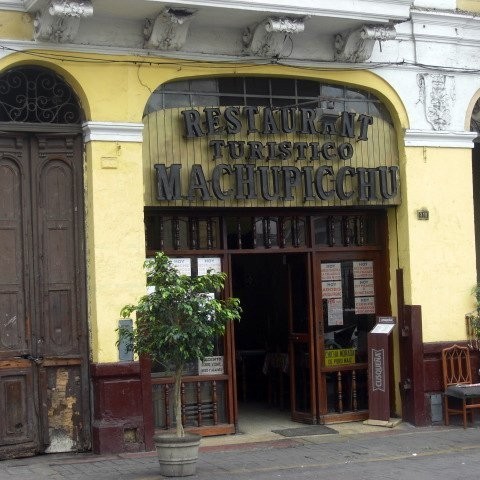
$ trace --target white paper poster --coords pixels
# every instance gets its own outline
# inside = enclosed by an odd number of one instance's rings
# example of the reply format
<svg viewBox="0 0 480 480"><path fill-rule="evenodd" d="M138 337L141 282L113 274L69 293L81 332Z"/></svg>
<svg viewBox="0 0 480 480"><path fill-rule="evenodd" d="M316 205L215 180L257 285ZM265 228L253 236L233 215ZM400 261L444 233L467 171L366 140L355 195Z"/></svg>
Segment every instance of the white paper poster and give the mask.
<svg viewBox="0 0 480 480"><path fill-rule="evenodd" d="M341 280L341 263L321 263L321 278L322 282L325 281L332 281Z"/></svg>
<svg viewBox="0 0 480 480"><path fill-rule="evenodd" d="M368 278L364 279L354 279L354 297L365 296L374 296L374 283L373 278Z"/></svg>
<svg viewBox="0 0 480 480"><path fill-rule="evenodd" d="M355 297L355 314L359 315L364 314L374 314L375 312L375 306L374 297Z"/></svg>
<svg viewBox="0 0 480 480"><path fill-rule="evenodd" d="M339 325L343 325L343 311L342 298L332 298L327 300L328 304L328 326Z"/></svg>
<svg viewBox="0 0 480 480"><path fill-rule="evenodd" d="M373 261L353 261L353 275L355 279L358 278L373 278Z"/></svg>
<svg viewBox="0 0 480 480"><path fill-rule="evenodd" d="M198 360L198 365L199 375L220 375L224 373L224 356L208 356L210 357L205 357L203 361Z"/></svg>
<svg viewBox="0 0 480 480"><path fill-rule="evenodd" d="M177 270L180 275L192 276L191 275L191 259L189 258L170 258L170 260L172 264Z"/></svg>
<svg viewBox="0 0 480 480"><path fill-rule="evenodd" d="M222 269L221 268L221 257L209 257L207 258L198 258L198 264L197 262L198 270L198 276L206 275L210 269L213 273L221 273Z"/></svg>
<svg viewBox="0 0 480 480"><path fill-rule="evenodd" d="M330 281L326 282L322 282L322 298L324 299L341 298L342 296L342 282L340 281Z"/></svg>
<svg viewBox="0 0 480 480"><path fill-rule="evenodd" d="M395 325L393 324L378 324L372 329L371 333L375 333L388 334L392 331Z"/></svg>

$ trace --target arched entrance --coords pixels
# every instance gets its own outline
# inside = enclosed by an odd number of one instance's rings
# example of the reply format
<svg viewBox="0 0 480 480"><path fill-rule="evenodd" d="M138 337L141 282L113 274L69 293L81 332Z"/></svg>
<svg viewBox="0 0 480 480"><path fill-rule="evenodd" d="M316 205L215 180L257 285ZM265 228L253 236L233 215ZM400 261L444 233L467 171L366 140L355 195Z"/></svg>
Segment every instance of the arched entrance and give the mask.
<svg viewBox="0 0 480 480"><path fill-rule="evenodd" d="M88 333L86 316L82 146L81 125L82 115L77 98L62 78L48 70L36 67L23 67L10 70L0 75L0 368L0 458L47 452L78 451L90 448L88 368Z"/></svg>
<svg viewBox="0 0 480 480"><path fill-rule="evenodd" d="M241 322L231 326L206 365L193 362L184 373L184 425L208 435L241 430L242 414L263 408L286 411L295 422L328 423L365 419L368 415L367 370L367 334L374 325L376 315L391 315L387 241L387 211L400 202L396 137L391 118L379 99L369 92L302 79L255 77L216 78L176 81L154 90L144 114L146 256L162 250L188 275L202 275L209 265L228 274L227 294L240 298L243 310ZM155 428L168 429L172 427L169 371L162 365L151 369Z"/></svg>

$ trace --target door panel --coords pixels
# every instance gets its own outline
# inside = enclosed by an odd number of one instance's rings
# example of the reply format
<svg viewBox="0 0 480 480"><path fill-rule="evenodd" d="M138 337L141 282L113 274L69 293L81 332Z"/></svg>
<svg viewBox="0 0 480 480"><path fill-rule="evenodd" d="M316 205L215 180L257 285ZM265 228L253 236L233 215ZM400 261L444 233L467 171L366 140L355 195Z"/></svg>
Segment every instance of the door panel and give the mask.
<svg viewBox="0 0 480 480"><path fill-rule="evenodd" d="M2 369L0 379L2 395L0 400L4 414L2 417L1 432L2 444L19 444L33 441L34 437L32 399L32 378L30 365L27 364L25 368L11 369Z"/></svg>
<svg viewBox="0 0 480 480"><path fill-rule="evenodd" d="M0 458L34 453L37 449L38 436L35 406L38 402L38 395L34 383L35 371L31 362L19 356L31 354L31 309L29 293L31 289L28 267L28 256L31 249L29 226L31 219L29 209L30 191L25 171L28 164L28 147L23 136L0 136L0 320L0 446Z"/></svg>
<svg viewBox="0 0 480 480"><path fill-rule="evenodd" d="M0 458L30 454L43 451L54 452L86 449L90 446L89 420L88 383L88 354L86 336L79 333L86 330L82 201L83 203L81 136L40 135L0 135L0 275L0 430Z"/></svg>
<svg viewBox="0 0 480 480"><path fill-rule="evenodd" d="M13 352L18 353L24 352L27 347L28 338L26 336L28 317L26 307L25 274L25 253L24 234L25 212L23 206L23 200L26 193L22 179L21 159L23 155L22 149L12 150L12 141L0 143L0 148L8 149L0 160L0 300L0 308L2 323L2 328L0 332L0 357L11 356Z"/></svg>
<svg viewBox="0 0 480 480"><path fill-rule="evenodd" d="M343 252L317 255L317 275L316 288L318 304L317 313L319 320L318 362L321 373L318 386L319 391L321 422L325 422L327 415L337 420L340 415L347 419L357 419L368 412L367 358L367 334L374 327L376 315L389 315L389 295L383 256L380 252Z"/></svg>
<svg viewBox="0 0 480 480"><path fill-rule="evenodd" d="M289 328L290 388L291 408L292 420L308 423L314 423L316 418L314 397L315 391L312 387L314 383L314 363L312 337L312 325L310 299L310 280L308 260L308 255L291 255L287 257L288 266Z"/></svg>
<svg viewBox="0 0 480 480"><path fill-rule="evenodd" d="M39 251L37 267L39 275L39 296L37 354L43 358L40 368L40 399L43 406L42 426L48 453L84 449L89 447L89 432L85 425L89 425L87 389L81 387L88 384L86 335L81 335L83 328L86 332L84 303L78 300L84 297L83 266L80 256L83 246L79 233L83 220L81 216L82 189L76 179L82 178L78 160L81 156L81 146L80 137L73 138L54 136L42 136L32 146L32 157L37 159L32 174L36 187L32 193L38 212L34 224L34 239Z"/></svg>
<svg viewBox="0 0 480 480"><path fill-rule="evenodd" d="M39 187L36 200L39 208L38 228L39 238L39 249L41 253L39 265L41 282L41 292L43 299L41 317L42 332L41 353L49 355L78 354L77 320L77 313L74 308L74 302L76 287L75 269L76 261L74 251L75 245L74 214L75 204L72 166L56 157L57 152L54 158L48 158L42 162L38 171L38 183Z"/></svg>

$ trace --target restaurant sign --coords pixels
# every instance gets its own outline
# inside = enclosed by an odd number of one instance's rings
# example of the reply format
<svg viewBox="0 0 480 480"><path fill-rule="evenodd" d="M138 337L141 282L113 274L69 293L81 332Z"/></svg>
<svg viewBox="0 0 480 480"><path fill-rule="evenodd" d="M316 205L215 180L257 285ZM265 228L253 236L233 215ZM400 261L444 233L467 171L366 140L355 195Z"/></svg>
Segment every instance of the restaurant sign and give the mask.
<svg viewBox="0 0 480 480"><path fill-rule="evenodd" d="M299 206L322 205L399 204L399 180L395 133L392 126L380 118L346 111L335 114L312 108L247 107L218 107L185 110L179 109L162 110L149 115L146 132L150 163L155 170L155 183L152 193L155 204L186 205ZM159 125L166 127L159 131Z"/></svg>

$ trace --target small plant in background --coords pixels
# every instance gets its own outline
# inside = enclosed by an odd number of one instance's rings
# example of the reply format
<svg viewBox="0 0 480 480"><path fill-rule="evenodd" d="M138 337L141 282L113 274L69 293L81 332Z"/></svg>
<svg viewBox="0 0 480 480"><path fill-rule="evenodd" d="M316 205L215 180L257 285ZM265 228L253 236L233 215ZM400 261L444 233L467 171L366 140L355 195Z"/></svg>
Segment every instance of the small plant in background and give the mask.
<svg viewBox="0 0 480 480"><path fill-rule="evenodd" d="M476 302L475 308L471 313L466 314L467 334L468 339L470 348L480 350L480 284L477 284L472 290L472 295L474 295Z"/></svg>
<svg viewBox="0 0 480 480"><path fill-rule="evenodd" d="M119 336L126 341L127 349L141 356L146 356L170 369L174 380L174 399L177 437L185 436L181 412L181 377L187 363L197 359L202 360L213 352L215 339L224 334L227 322L240 319L241 308L239 299L233 298L218 300L214 295L224 288L226 274L209 272L204 276L192 277L179 274L166 255L158 252L154 258L147 260L144 265L147 273L147 284L150 292L139 299L138 304L130 304L123 307L120 315L125 318L130 317L132 313L137 314L133 330L119 327Z"/></svg>

